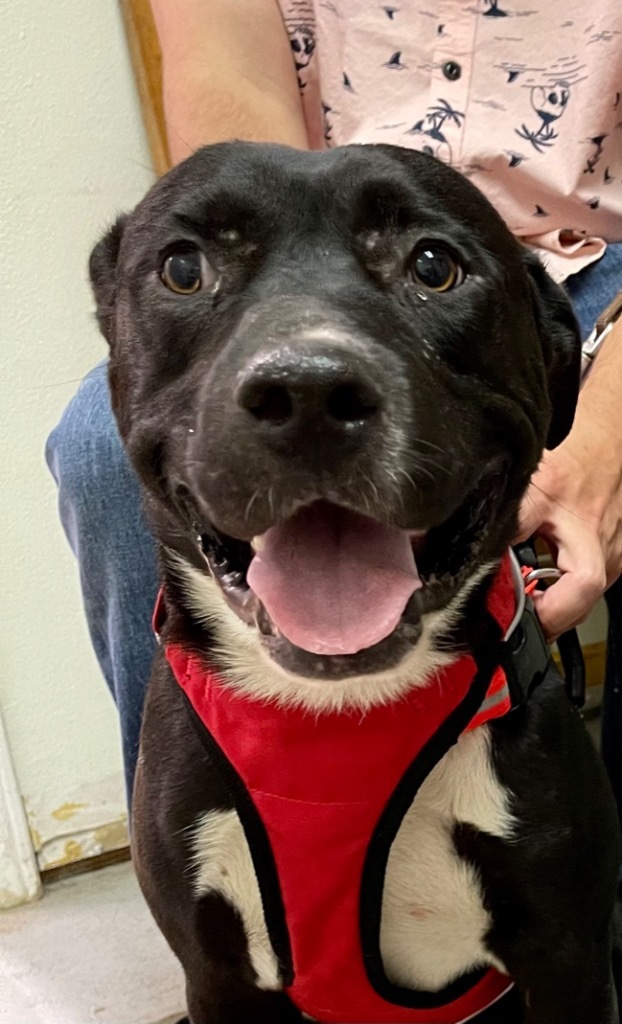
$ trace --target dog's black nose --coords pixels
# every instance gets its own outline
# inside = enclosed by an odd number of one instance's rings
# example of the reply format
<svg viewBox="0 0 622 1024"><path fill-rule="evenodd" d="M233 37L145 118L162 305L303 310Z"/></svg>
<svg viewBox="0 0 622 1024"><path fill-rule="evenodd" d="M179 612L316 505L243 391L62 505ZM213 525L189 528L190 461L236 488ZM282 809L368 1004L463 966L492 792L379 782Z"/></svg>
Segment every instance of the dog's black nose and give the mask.
<svg viewBox="0 0 622 1024"><path fill-rule="evenodd" d="M383 400L373 374L373 368L357 353L328 350L323 347L316 351L287 348L257 355L239 376L235 395L238 405L248 413L267 436L280 441L332 433L336 437L364 435L366 430L379 415Z"/></svg>

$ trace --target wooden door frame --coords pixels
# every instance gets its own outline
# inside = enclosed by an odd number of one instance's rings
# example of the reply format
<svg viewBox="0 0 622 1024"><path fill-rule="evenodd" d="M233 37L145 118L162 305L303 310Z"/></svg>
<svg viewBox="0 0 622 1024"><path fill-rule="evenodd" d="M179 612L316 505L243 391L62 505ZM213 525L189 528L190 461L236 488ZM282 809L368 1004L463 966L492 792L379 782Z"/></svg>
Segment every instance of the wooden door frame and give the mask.
<svg viewBox="0 0 622 1024"><path fill-rule="evenodd" d="M0 909L4 909L28 902L38 897L41 892L41 884L37 863L24 808L11 757L8 740L1 715L0 716Z"/></svg>
<svg viewBox="0 0 622 1024"><path fill-rule="evenodd" d="M162 93L162 65L160 48L149 0L120 0L120 6L123 18L128 46L141 105L143 119L151 153L154 169L159 176L165 173L171 166L166 135Z"/></svg>

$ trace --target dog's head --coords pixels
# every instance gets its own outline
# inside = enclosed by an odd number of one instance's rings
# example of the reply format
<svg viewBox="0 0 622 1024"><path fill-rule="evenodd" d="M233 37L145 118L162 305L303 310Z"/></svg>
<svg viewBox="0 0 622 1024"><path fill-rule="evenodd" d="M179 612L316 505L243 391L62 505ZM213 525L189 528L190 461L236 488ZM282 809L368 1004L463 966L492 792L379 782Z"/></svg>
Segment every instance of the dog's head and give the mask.
<svg viewBox="0 0 622 1024"><path fill-rule="evenodd" d="M518 505L544 448L557 446L571 427L578 388L579 347L576 323L564 294L513 236L481 193L458 173L423 154L384 146L354 146L323 153L303 153L280 147L233 143L204 148L160 181L131 215L122 218L94 250L90 263L100 322L111 348L110 375L114 407L128 453L149 495L156 530L171 560L184 563L191 609L234 633L239 649L258 649L289 678L346 680L382 674L408 663L430 616L454 606L484 565L499 557L515 532Z"/></svg>

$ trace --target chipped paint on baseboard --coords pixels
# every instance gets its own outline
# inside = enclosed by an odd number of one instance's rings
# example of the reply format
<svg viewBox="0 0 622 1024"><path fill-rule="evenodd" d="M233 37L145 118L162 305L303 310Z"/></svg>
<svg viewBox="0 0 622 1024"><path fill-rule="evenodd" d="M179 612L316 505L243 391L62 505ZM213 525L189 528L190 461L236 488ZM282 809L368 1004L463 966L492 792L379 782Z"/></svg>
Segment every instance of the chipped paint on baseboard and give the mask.
<svg viewBox="0 0 622 1024"><path fill-rule="evenodd" d="M76 815L77 812L86 807L87 804L75 802L66 802L51 812L52 817L59 821L65 821L69 820Z"/></svg>
<svg viewBox="0 0 622 1024"><path fill-rule="evenodd" d="M63 837L58 837L46 842L38 852L37 858L40 871L60 867L117 850L126 848L129 844L129 838L127 816L102 825L97 828Z"/></svg>
<svg viewBox="0 0 622 1024"><path fill-rule="evenodd" d="M127 816L116 822L112 822L96 830L94 834L95 841L100 844L102 853L124 848L129 845L129 833Z"/></svg>
<svg viewBox="0 0 622 1024"><path fill-rule="evenodd" d="M41 835L37 829L29 822L28 826L32 844L35 851L39 850L43 844Z"/></svg>
<svg viewBox="0 0 622 1024"><path fill-rule="evenodd" d="M46 869L60 867L83 859L84 855L84 848L81 842L74 840L66 840L62 846L62 852L56 860L48 860L46 864Z"/></svg>
<svg viewBox="0 0 622 1024"><path fill-rule="evenodd" d="M127 847L129 843L127 815L122 775L115 774L93 783L78 786L75 790L63 795L64 799L51 806L44 796L26 798L25 803L32 841L37 854L37 862L40 871L60 867Z"/></svg>

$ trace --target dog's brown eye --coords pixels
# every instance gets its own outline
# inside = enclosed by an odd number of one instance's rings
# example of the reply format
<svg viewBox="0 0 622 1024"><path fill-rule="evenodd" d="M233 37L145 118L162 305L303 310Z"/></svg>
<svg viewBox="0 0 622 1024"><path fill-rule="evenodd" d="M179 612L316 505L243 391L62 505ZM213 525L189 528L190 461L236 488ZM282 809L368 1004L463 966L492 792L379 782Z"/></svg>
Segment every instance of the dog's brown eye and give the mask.
<svg viewBox="0 0 622 1024"><path fill-rule="evenodd" d="M175 253L167 257L162 270L161 278L166 287L178 294L189 295L214 282L216 277L214 272L203 255L198 250L191 249Z"/></svg>
<svg viewBox="0 0 622 1024"><path fill-rule="evenodd" d="M459 285L465 277L462 269L452 256L445 250L426 245L415 253L411 266L411 272L416 282L435 292L445 292Z"/></svg>

